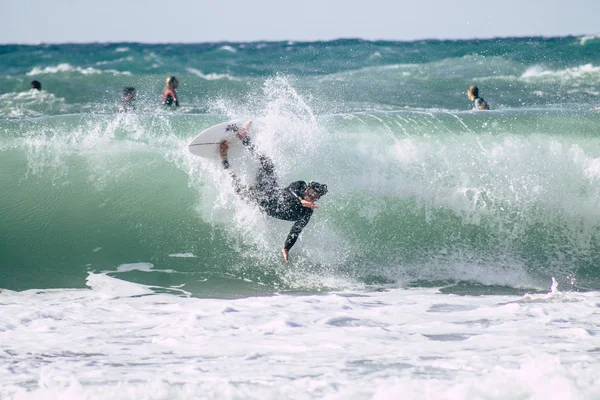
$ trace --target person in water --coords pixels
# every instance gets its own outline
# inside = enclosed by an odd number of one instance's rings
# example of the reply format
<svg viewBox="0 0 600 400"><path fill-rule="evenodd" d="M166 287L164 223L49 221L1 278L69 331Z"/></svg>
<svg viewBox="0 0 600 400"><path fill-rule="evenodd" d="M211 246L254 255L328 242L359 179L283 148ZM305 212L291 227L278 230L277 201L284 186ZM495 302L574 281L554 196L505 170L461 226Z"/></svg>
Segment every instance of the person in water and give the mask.
<svg viewBox="0 0 600 400"><path fill-rule="evenodd" d="M477 86L473 85L471 85L468 89L467 93L468 97L473 103L473 110L490 110L490 108L488 104L483 98L479 97L479 90Z"/></svg>
<svg viewBox="0 0 600 400"><path fill-rule="evenodd" d="M120 103L118 107L118 112L130 112L135 110L135 106L134 102L136 98L136 91L134 87L125 87L123 90L123 95Z"/></svg>
<svg viewBox="0 0 600 400"><path fill-rule="evenodd" d="M259 162L259 168L254 185L248 187L242 184L235 174L231 173L235 190L241 197L258 205L260 209L268 215L275 218L288 221L295 221L285 241L282 251L285 261L289 262L289 252L296 242L304 227L308 224L313 212L317 207L316 201L328 192L327 185L316 182L295 181L285 188L279 187L275 175L275 168L270 158L256 150L247 133L252 121L248 121L241 129L235 124L228 126L227 130L235 132L237 136ZM229 145L227 141L221 141L220 146L220 155L224 169L229 169L230 165L227 158Z"/></svg>
<svg viewBox="0 0 600 400"><path fill-rule="evenodd" d="M35 89L39 91L43 90L42 89L41 84L39 81L35 80L30 83L30 89Z"/></svg>
<svg viewBox="0 0 600 400"><path fill-rule="evenodd" d="M171 76L166 79L166 83L165 87L163 91L162 100L162 104L166 106L170 106L175 105L177 108L179 105L178 99L175 90L178 87L179 83L175 76Z"/></svg>

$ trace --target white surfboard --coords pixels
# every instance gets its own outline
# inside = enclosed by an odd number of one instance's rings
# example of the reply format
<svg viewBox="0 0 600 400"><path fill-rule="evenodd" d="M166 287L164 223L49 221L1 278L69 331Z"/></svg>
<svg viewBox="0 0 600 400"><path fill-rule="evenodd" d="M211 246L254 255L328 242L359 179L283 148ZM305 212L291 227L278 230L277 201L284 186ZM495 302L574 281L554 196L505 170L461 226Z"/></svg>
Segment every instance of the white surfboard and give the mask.
<svg viewBox="0 0 600 400"><path fill-rule="evenodd" d="M191 153L197 156L209 158L219 157L219 145L222 140L227 140L231 143L239 142L239 139L235 138L236 129L242 129L242 128L247 120L233 120L227 122L221 123L208 128L200 133L188 144L188 148Z"/></svg>

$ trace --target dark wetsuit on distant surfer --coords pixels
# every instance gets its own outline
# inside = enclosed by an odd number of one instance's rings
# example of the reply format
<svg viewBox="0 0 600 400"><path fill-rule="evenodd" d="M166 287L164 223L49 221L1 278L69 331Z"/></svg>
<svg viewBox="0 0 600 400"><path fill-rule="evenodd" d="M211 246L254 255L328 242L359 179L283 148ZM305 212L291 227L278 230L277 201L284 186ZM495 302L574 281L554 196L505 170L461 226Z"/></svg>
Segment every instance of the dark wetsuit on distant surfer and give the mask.
<svg viewBox="0 0 600 400"><path fill-rule="evenodd" d="M246 136L246 132L249 127L249 123L240 130L236 125L231 126L231 130L235 131L244 144L259 162L259 170L257 174L255 184L249 187L242 184L235 174L231 173L235 190L240 196L257 204L261 210L271 217L288 221L295 221L286 239L282 250L285 260L288 261L288 252L294 245L303 229L308 223L316 206L315 201L327 193L327 186L316 182L295 181L285 188L280 188L276 180L274 164L266 155L259 153L251 143L250 137ZM221 143L221 156L224 168L229 169L227 154L228 145L226 141Z"/></svg>
<svg viewBox="0 0 600 400"><path fill-rule="evenodd" d="M179 104L176 95L175 91L170 88L165 90L163 94L163 101L162 103L167 106L172 106L174 103L177 107Z"/></svg>
<svg viewBox="0 0 600 400"><path fill-rule="evenodd" d="M117 108L117 112L124 113L131 112L135 110L135 106L134 102L136 98L136 91L134 87L125 87L123 90L123 96L120 103Z"/></svg>

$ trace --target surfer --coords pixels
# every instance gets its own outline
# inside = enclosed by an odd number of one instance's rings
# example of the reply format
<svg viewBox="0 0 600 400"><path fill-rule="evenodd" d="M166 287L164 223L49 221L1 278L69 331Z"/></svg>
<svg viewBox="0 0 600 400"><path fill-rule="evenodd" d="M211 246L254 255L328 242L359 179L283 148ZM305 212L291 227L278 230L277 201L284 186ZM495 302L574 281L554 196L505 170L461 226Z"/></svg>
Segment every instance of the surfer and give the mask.
<svg viewBox="0 0 600 400"><path fill-rule="evenodd" d="M175 76L171 76L166 79L166 83L165 87L163 91L162 100L162 104L168 106L172 106L173 104L178 108L179 104L175 90L178 86L179 83Z"/></svg>
<svg viewBox="0 0 600 400"><path fill-rule="evenodd" d="M123 89L123 93L121 101L117 109L120 113L130 112L135 110L135 106L134 101L136 97L136 91L134 87L126 87Z"/></svg>
<svg viewBox="0 0 600 400"><path fill-rule="evenodd" d="M30 84L30 89L35 89L39 91L41 91L42 87L40 82L36 80L33 80Z"/></svg>
<svg viewBox="0 0 600 400"><path fill-rule="evenodd" d="M471 85L468 89L467 93L468 97L473 103L473 110L489 110L490 108L488 104L483 98L479 97L479 90L477 86L473 85Z"/></svg>
<svg viewBox="0 0 600 400"><path fill-rule="evenodd" d="M253 202L258 205L260 209L268 215L275 218L288 221L295 221L285 241L282 251L285 261L289 262L289 251L294 245L304 227L308 224L313 212L317 207L316 201L328 192L327 185L316 182L295 181L285 188L280 188L277 183L275 173L275 168L270 158L256 150L247 133L252 121L248 121L241 129L236 125L232 125L226 128L235 132L237 136L259 162L259 170L257 174L255 184L249 187L242 184L235 174L231 173L235 191L243 198ZM230 165L227 158L229 143L225 140L220 143L220 154L224 168L228 169Z"/></svg>

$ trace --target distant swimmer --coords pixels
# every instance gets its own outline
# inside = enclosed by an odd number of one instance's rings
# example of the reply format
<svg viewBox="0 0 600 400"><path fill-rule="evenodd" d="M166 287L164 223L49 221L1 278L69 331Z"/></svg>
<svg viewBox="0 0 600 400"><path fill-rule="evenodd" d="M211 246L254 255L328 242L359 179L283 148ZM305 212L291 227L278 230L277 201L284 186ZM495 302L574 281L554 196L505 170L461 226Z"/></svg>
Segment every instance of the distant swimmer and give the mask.
<svg viewBox="0 0 600 400"><path fill-rule="evenodd" d="M467 93L468 97L473 103L473 110L490 110L490 108L488 104L483 98L479 97L479 90L477 86L473 85L468 88L468 89Z"/></svg>
<svg viewBox="0 0 600 400"><path fill-rule="evenodd" d="M303 228L308 224L313 212L317 207L316 201L328 192L327 185L314 182L295 181L285 188L280 188L276 180L274 163L267 156L258 152L247 135L251 122L250 120L241 130L234 124L231 129L259 162L259 170L257 174L255 184L249 187L243 185L235 174L231 173L235 190L242 198L258 205L260 209L268 215L275 218L288 221L295 221L285 241L282 251L285 261L289 262L289 252L296 242ZM224 168L228 169L230 165L227 158L229 145L226 140L220 143L220 154Z"/></svg>
<svg viewBox="0 0 600 400"><path fill-rule="evenodd" d="M42 87L40 82L36 80L35 80L30 83L30 89L35 89L41 91Z"/></svg>
<svg viewBox="0 0 600 400"><path fill-rule="evenodd" d="M179 102L175 90L178 87L179 83L175 76L171 76L166 79L166 83L165 87L163 91L162 100L162 105L170 106L174 105L177 107L179 106Z"/></svg>
<svg viewBox="0 0 600 400"><path fill-rule="evenodd" d="M134 102L136 98L136 89L133 87L125 87L123 90L123 95L120 103L118 107L118 112L130 112L135 110L135 106Z"/></svg>

